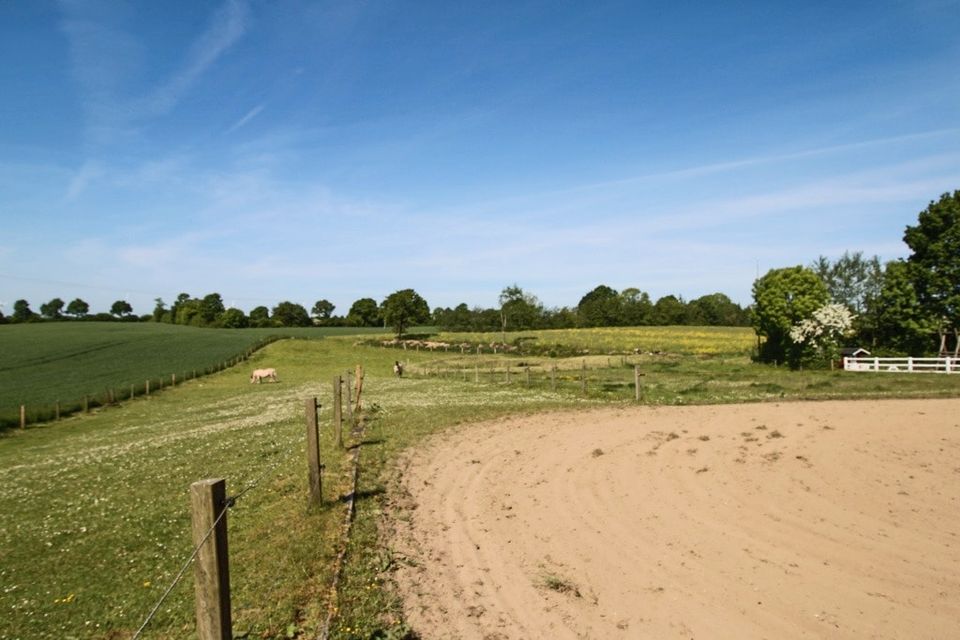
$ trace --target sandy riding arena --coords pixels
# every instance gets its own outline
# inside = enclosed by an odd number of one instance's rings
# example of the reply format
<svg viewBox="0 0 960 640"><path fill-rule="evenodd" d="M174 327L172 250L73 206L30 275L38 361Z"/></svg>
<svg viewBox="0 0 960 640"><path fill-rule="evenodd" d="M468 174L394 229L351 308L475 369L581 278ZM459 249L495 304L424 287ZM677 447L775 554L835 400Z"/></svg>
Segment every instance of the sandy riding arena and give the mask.
<svg viewBox="0 0 960 640"><path fill-rule="evenodd" d="M540 415L477 425L436 438L404 462L402 485L408 492L392 523L400 564L397 576L410 625L426 639L645 638L957 638L960 628L960 400L837 402L614 409Z"/></svg>

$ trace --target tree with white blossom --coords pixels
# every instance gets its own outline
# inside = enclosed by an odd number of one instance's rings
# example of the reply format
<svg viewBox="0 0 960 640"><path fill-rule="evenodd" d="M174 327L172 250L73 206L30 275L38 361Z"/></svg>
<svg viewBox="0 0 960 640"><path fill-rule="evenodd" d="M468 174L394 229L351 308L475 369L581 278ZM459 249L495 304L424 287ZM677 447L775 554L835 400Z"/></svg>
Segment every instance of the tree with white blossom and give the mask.
<svg viewBox="0 0 960 640"><path fill-rule="evenodd" d="M853 322L856 317L845 304L834 303L825 305L815 310L811 316L802 320L794 325L789 332L789 338L803 352L812 353L819 359L835 360L838 356L840 341L844 338L853 335Z"/></svg>

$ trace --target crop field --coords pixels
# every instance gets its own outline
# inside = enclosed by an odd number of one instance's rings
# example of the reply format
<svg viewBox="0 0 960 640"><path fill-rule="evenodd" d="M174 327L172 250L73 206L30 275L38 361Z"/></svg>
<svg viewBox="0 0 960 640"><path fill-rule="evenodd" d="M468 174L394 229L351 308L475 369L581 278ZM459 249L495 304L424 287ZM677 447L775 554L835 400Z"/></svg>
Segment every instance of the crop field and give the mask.
<svg viewBox="0 0 960 640"><path fill-rule="evenodd" d="M148 378L156 390L163 378L169 383L173 374L181 381L213 370L276 337L312 338L371 330L326 328L215 330L154 323L59 322L0 326L0 428L19 423L19 406L26 405L28 422L52 418L57 400L64 414L79 409L86 394L94 404L105 404L109 390L115 390L115 398L128 398L132 387L137 395L144 393Z"/></svg>
<svg viewBox="0 0 960 640"><path fill-rule="evenodd" d="M243 493L229 513L232 600L235 638L316 638L332 613L331 638L403 637L406 622L394 584L395 572L407 559L384 534L384 514L403 508L397 485L404 453L417 449L428 435L481 420L612 404L633 404L634 365L641 367L644 404L704 404L840 398L960 397L960 376L793 371L750 363L747 355L682 354L666 345L684 341L663 333L663 344L637 356L628 351L564 358L518 355L465 355L358 346L354 337L278 341L253 354L249 362L178 385L175 389L61 420L0 433L0 638L130 638L191 553L188 485L202 478L224 477L229 495ZM358 364L365 366L363 431L348 435L345 451L335 447L331 430L331 379ZM194 636L193 574L189 571L146 628L143 638L186 638ZM325 506L308 509L303 404L307 397L319 398ZM356 514L348 539L343 536L351 452L359 451L360 468ZM250 385L250 368L276 366L279 384ZM330 590L336 556L345 550L343 572L336 594ZM398 359L406 363L407 376L394 378L390 366ZM554 338L579 346L577 333ZM615 344L632 344L636 337L611 337ZM136 379L149 374L127 362ZM579 377L587 370L586 393ZM217 336L220 331L202 331L201 336Z"/></svg>
<svg viewBox="0 0 960 640"><path fill-rule="evenodd" d="M491 344L500 342L505 336L507 343L522 344L524 349L542 353L553 351L564 352L572 348L595 354L628 354L636 352L660 352L679 355L748 355L756 346L756 338L752 329L747 327L712 327L653 326L647 327L570 329L509 332L504 336L499 332L473 333L440 333L436 339L453 343Z"/></svg>

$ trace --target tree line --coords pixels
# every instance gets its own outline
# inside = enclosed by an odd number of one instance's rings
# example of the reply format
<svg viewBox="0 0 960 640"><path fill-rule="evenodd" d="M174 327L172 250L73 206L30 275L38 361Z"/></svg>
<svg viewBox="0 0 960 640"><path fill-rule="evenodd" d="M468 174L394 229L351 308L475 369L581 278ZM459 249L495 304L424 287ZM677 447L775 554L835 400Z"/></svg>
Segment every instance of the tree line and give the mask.
<svg viewBox="0 0 960 640"><path fill-rule="evenodd" d="M882 263L878 257L865 258L862 252L846 253L834 262L822 256L810 265L773 269L754 283L752 323L761 341L758 354L762 361L787 363L794 367L820 364L837 359L842 346L861 346L878 355L960 355L960 190L943 195L919 214L917 224L906 226L903 240L912 252L907 258Z"/></svg>

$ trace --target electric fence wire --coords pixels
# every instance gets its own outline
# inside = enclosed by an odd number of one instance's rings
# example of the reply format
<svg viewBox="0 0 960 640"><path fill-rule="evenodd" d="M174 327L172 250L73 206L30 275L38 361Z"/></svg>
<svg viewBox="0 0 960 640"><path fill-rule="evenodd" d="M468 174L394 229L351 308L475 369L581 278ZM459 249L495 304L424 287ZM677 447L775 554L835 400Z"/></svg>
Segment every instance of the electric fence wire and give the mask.
<svg viewBox="0 0 960 640"><path fill-rule="evenodd" d="M293 451L293 446L287 449L287 455L278 456L277 460L254 480L246 485L237 495L226 497L224 505L214 522L194 548L188 559L184 563L176 576L152 609L140 627L130 640L138 640L148 625L155 616L168 596L182 579L187 569L194 560L205 543L229 509L235 506L237 500L254 488L283 462L288 458Z"/></svg>

